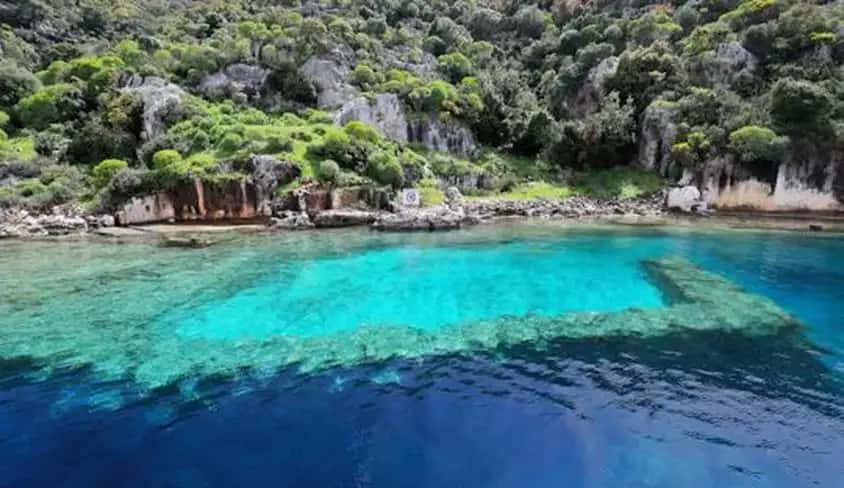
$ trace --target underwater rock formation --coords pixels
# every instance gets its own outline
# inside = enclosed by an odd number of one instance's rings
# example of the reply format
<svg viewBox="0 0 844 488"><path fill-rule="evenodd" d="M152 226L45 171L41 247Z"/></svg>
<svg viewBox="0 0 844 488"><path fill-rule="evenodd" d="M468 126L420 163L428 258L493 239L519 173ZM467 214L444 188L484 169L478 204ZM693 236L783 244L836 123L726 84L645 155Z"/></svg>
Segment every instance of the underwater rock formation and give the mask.
<svg viewBox="0 0 844 488"><path fill-rule="evenodd" d="M645 339L698 331L717 331L760 337L801 331L801 323L767 298L748 293L722 277L703 271L683 260L663 259L643 263L647 276L664 294L668 307L652 309L630 309L619 312L584 312L550 316L505 317L479 322L459 323L428 331L411 326L376 324L321 335L277 335L264 338L241 337L230 339L178 334L169 329L115 327L107 323L94 327L86 322L50 323L24 320L15 331L0 332L0 359L7 361L26 361L47 371L87 368L102 380L129 380L143 391L164 387L190 377L229 376L256 370L268 374L297 363L303 372L382 361L394 358L420 358L426 356L488 351L511 346L542 347L543 342L558 339L574 340L630 336Z"/></svg>

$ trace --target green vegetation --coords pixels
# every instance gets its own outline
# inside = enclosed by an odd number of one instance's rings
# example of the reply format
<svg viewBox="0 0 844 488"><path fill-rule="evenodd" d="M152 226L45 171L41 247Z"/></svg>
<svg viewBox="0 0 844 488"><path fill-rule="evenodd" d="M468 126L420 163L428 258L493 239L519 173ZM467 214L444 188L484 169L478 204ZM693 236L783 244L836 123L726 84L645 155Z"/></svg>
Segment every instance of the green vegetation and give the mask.
<svg viewBox="0 0 844 488"><path fill-rule="evenodd" d="M244 178L236 169L253 154L267 154L300 165L303 177L294 186L315 179L331 185L364 184L398 187L423 185L430 201L440 201L436 192L461 177L479 181L478 193L515 198L558 197L570 194L629 197L646 194L663 183L659 177L631 169L648 130L642 125L663 116L677 129L669 151L681 168L699 172L716 156L731 155L746 165L771 165L788 157L789 142L841 146L844 135L844 40L841 36L844 8L840 3L799 0L733 0L656 4L645 2L583 2L302 0L279 2L260 0L141 0L62 2L23 0L3 8L0 24L0 163L27 165L30 171L1 189L4 202L118 199L134 192L155 191L191 177L214 179ZM438 120L468 128L482 149L468 158L435 153L385 138L375 129L356 121L339 128L318 103L326 84L340 87L345 101L356 95L396 94L410 121ZM185 94L180 103L161 107L151 125L141 96L132 90L146 77L177 85ZM72 191L50 191L42 171L59 166L76 173ZM313 62L325 63L317 70L320 81L306 67Z"/></svg>

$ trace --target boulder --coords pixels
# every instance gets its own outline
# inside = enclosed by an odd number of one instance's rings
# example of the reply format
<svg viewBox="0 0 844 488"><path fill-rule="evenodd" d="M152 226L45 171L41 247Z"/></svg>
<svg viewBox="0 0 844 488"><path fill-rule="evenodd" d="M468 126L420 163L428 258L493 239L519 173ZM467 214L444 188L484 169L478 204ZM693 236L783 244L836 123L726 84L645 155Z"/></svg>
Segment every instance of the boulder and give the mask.
<svg viewBox="0 0 844 488"><path fill-rule="evenodd" d="M670 210L677 210L685 212L696 212L705 211L707 206L705 201L702 200L700 191L696 186L687 186L671 189L668 193L666 203L666 207Z"/></svg>
<svg viewBox="0 0 844 488"><path fill-rule="evenodd" d="M453 207L462 205L464 200L463 195L457 187L451 186L446 189L445 194L445 199L446 203L449 207Z"/></svg>
<svg viewBox="0 0 844 488"><path fill-rule="evenodd" d="M476 223L475 219L467 217L462 209L452 209L444 206L424 209L404 209L397 213L385 213L378 216L373 225L374 229L382 231L427 231L459 229L465 223Z"/></svg>
<svg viewBox="0 0 844 488"><path fill-rule="evenodd" d="M376 214L373 212L348 209L340 209L338 210L329 210L317 213L313 219L314 225L318 228L327 228L346 227L372 224L376 219Z"/></svg>
<svg viewBox="0 0 844 488"><path fill-rule="evenodd" d="M275 217L271 219L269 226L271 229L286 230L304 230L313 228L314 225L307 213L303 212L289 211L285 211L280 213Z"/></svg>
<svg viewBox="0 0 844 488"><path fill-rule="evenodd" d="M399 98L394 94L378 94L371 100L364 97L357 97L344 104L335 115L335 124L343 126L352 121L361 121L378 129L384 136L399 142L407 142L408 134L408 124Z"/></svg>
<svg viewBox="0 0 844 488"><path fill-rule="evenodd" d="M148 141L164 135L168 126L180 117L182 112L183 100L186 94L179 86L159 77L142 77L138 75L132 75L125 80L122 87L122 91L138 97L143 106L142 120L143 124L143 130L141 136L144 141Z"/></svg>

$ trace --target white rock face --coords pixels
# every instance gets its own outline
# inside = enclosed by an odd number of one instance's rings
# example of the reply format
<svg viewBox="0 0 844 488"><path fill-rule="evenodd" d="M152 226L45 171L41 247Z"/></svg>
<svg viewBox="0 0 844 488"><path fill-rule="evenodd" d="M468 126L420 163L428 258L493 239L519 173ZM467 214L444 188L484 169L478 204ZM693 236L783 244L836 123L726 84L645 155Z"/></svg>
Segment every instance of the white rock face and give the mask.
<svg viewBox="0 0 844 488"><path fill-rule="evenodd" d="M666 205L670 210L679 210L685 212L701 211L706 209L706 204L701 198L701 193L697 187L689 185L683 187L671 189L668 194Z"/></svg>
<svg viewBox="0 0 844 488"><path fill-rule="evenodd" d="M122 89L125 92L133 94L139 97L143 105L143 131L142 138L146 141L154 139L165 133L169 120L180 112L182 105L182 101L186 94L179 86L158 77L148 77L144 78L136 75L132 77L127 81Z"/></svg>
<svg viewBox="0 0 844 488"><path fill-rule="evenodd" d="M336 109L348 101L358 96L358 91L347 82L350 72L348 65L329 57L311 57L302 67L301 71L302 75L316 87L318 94L318 107L326 109Z"/></svg>
<svg viewBox="0 0 844 488"><path fill-rule="evenodd" d="M476 142L470 129L456 122L445 122L435 117L422 118L424 119L409 121L408 141L419 143L432 150L448 152L466 157L472 156L476 149Z"/></svg>
<svg viewBox="0 0 844 488"><path fill-rule="evenodd" d="M675 109L671 106L654 102L647 107L643 114L640 126L639 149L638 161L641 166L656 171L664 176L668 174L672 163L671 148L677 136L677 128L674 122Z"/></svg>
<svg viewBox="0 0 844 488"><path fill-rule="evenodd" d="M395 94L379 94L371 101L364 97L358 97L344 104L335 116L335 125L343 126L352 121L361 121L378 129L384 136L399 142L408 142L408 123L399 99Z"/></svg>

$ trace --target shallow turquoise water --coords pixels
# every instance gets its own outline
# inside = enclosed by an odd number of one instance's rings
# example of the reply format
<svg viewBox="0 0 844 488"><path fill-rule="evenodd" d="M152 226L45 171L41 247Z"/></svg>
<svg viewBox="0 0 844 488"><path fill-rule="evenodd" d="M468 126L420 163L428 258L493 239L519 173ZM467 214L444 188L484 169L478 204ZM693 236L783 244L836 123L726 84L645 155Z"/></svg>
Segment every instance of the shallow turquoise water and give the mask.
<svg viewBox="0 0 844 488"><path fill-rule="evenodd" d="M765 232L699 232L671 229L595 228L516 224L449 234L386 235L348 231L237 237L204 250L161 249L154 240L21 243L0 241L0 486L535 486L764 487L836 486L844 472L839 462L844 440L844 238ZM516 345L448 349L454 353L393 359L305 373L278 362L279 353L296 358L298 339L340 341L359 328L373 328L372 341L387 340L394 325L442 335L457 325L497 319L521 328L526 317L550 317L564 313L662 309L671 305L644 273L641 260L678 256L770 299L805 323L805 330L752 337L733 331L683 331L668 334L562 337Z"/></svg>
<svg viewBox="0 0 844 488"><path fill-rule="evenodd" d="M632 307L657 307L663 305L660 292L645 280L639 261L647 251L624 252L625 243L596 239L574 239L569 242L483 243L452 246L404 246L371 249L336 256L286 260L268 263L262 275L247 287L196 307L191 305L162 317L160 326L186 336L201 336L211 338L266 337L274 335L314 336L370 325L407 325L430 330L453 324L495 318L507 315L554 315L576 311L617 311Z"/></svg>

